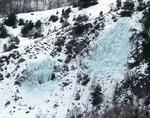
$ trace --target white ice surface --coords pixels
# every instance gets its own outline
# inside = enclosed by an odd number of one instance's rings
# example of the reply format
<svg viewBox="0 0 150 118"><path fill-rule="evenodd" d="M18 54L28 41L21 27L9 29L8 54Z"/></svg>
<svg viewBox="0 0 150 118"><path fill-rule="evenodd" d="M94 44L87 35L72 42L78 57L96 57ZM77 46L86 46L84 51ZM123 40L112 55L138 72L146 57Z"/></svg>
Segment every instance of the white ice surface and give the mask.
<svg viewBox="0 0 150 118"><path fill-rule="evenodd" d="M31 82L29 83L37 84L47 82L50 80L51 80L51 76L54 69L54 62L50 56L42 55L38 55L38 58L36 59L28 60L27 65L27 70L26 75L27 73L26 77L27 75L26 79L29 81Z"/></svg>
<svg viewBox="0 0 150 118"><path fill-rule="evenodd" d="M94 45L92 45L94 48L94 53L93 53L88 61L89 72L96 74L102 77L104 76L105 77L111 75L109 76L117 77L125 71L128 57L129 55L130 48L129 41L130 36L131 38L132 32L129 30L132 28L131 25L131 19L129 18L125 18L121 19L115 23L110 27L106 28L99 36L98 39Z"/></svg>

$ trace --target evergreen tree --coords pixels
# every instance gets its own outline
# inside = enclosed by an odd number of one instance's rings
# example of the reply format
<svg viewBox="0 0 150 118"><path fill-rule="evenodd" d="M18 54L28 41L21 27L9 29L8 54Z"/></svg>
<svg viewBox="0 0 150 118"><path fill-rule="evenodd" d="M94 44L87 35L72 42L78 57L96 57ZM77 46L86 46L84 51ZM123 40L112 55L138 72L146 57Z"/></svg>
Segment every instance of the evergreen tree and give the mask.
<svg viewBox="0 0 150 118"><path fill-rule="evenodd" d="M120 9L121 7L121 0L117 0L116 3L117 9Z"/></svg>
<svg viewBox="0 0 150 118"><path fill-rule="evenodd" d="M137 0L138 2L137 10L140 11L144 10L146 7L145 1L144 3L143 0Z"/></svg>
<svg viewBox="0 0 150 118"><path fill-rule="evenodd" d="M142 4L143 2L143 0L137 0L139 4Z"/></svg>
<svg viewBox="0 0 150 118"><path fill-rule="evenodd" d="M124 7L123 8L124 10L133 11L135 6L133 1L132 0L128 0L124 2Z"/></svg>
<svg viewBox="0 0 150 118"><path fill-rule="evenodd" d="M5 43L3 46L3 52L6 52L7 50L7 45Z"/></svg>
<svg viewBox="0 0 150 118"><path fill-rule="evenodd" d="M95 106L99 107L100 104L103 100L103 95L101 91L101 87L102 86L98 85L93 89L95 90L91 93L92 99L92 105Z"/></svg>
<svg viewBox="0 0 150 118"><path fill-rule="evenodd" d="M30 21L30 22L25 24L25 25L21 30L22 35L24 36L28 35L29 32L33 29L34 25L32 21Z"/></svg>
<svg viewBox="0 0 150 118"><path fill-rule="evenodd" d="M17 18L15 14L16 13L12 13L8 15L4 20L4 24L7 26L15 27L17 23Z"/></svg>
<svg viewBox="0 0 150 118"><path fill-rule="evenodd" d="M37 29L41 28L42 23L41 20L38 20L35 24L35 28Z"/></svg>
<svg viewBox="0 0 150 118"><path fill-rule="evenodd" d="M132 0L128 0L124 2L123 11L119 14L123 17L131 17L133 12L134 12L134 8L135 6L133 1Z"/></svg>
<svg viewBox="0 0 150 118"><path fill-rule="evenodd" d="M6 38L8 35L7 31L3 24L0 24L0 38Z"/></svg>
<svg viewBox="0 0 150 118"><path fill-rule="evenodd" d="M25 25L25 23L23 19L21 19L23 18L19 19L18 24L19 26L24 25Z"/></svg>

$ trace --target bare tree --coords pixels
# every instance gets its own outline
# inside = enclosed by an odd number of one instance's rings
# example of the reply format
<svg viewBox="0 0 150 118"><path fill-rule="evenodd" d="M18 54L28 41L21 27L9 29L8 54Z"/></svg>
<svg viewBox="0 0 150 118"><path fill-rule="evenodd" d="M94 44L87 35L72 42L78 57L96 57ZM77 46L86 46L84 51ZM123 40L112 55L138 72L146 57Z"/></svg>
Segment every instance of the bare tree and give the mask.
<svg viewBox="0 0 150 118"><path fill-rule="evenodd" d="M19 13L24 12L29 12L39 10L44 10L56 8L68 5L70 4L72 0L0 0L0 15L2 15L13 12Z"/></svg>

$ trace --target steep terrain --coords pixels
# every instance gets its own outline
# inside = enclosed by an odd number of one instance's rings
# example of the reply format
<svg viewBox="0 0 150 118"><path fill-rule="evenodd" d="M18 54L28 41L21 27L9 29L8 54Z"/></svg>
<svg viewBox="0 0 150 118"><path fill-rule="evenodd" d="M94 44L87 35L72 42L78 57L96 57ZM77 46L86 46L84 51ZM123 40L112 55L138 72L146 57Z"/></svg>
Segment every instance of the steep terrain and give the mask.
<svg viewBox="0 0 150 118"><path fill-rule="evenodd" d="M28 13L23 14L23 13L17 15L17 20L22 19L27 23L33 22L34 25L29 32L24 34L22 30L25 25L19 25L18 21L15 27L5 26L6 29L9 35L5 38L0 38L0 94L1 98L0 103L0 118L77 118L94 118L101 117L110 118L112 110L116 108L115 112L118 116L113 118L122 118L116 112L121 110L120 105L126 106L127 105L133 103L132 111L136 105L142 106L143 113L145 113L144 108L149 108L149 104L144 106L143 102L148 96L140 98L137 89L142 92L146 89L139 89L139 86L143 84L144 78L140 85L138 81L141 74L148 79L150 78L145 75L148 65L142 58L139 65L134 64L136 60L135 56L140 55L142 51L142 40L144 40L140 34L143 29L141 21L143 16L143 13L147 8L140 11L134 10L130 17L122 17L122 9L116 9L116 0L99 0L97 5L96 5L80 10L71 6L52 10ZM39 19L41 23L41 26L35 25ZM138 6L138 2L134 1L136 7ZM69 16L64 13L68 11ZM137 75L135 79L132 75ZM1 23L4 19L0 19ZM136 82L138 83L138 87L136 86ZM131 86L135 84L135 88ZM149 90L149 85L146 90ZM13 45L15 41L15 46Z"/></svg>

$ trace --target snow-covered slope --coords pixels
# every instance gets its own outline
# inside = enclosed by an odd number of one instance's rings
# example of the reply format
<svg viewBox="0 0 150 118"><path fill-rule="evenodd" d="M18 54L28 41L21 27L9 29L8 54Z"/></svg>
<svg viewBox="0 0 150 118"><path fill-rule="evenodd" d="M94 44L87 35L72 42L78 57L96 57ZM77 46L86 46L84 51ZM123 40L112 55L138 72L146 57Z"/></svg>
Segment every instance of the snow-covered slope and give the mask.
<svg viewBox="0 0 150 118"><path fill-rule="evenodd" d="M98 109L98 107L92 105L92 98L91 94L94 90L95 86L100 85L101 87L102 101L98 112L102 115L105 111L113 106L113 102L114 92L118 83L125 79L128 68L128 59L132 48L131 44L132 40L131 37L134 33L135 29L139 31L142 29L139 20L142 16L140 12L135 12L130 18L120 18L116 12L110 10L115 7L115 0L99 0L99 4L79 11L78 8L72 8L72 6L46 11L37 12L21 14L17 15L18 19L22 18L22 19L35 22L40 19L42 23L42 30L43 36L35 39L32 37L22 37L21 32L22 26L17 26L17 28L7 27L6 28L11 36L18 36L20 42L17 49L14 49L8 52L2 52L3 44L8 42L9 38L4 39L0 39L1 42L0 47L0 70L1 68L0 77L0 118L71 118L72 114L83 114L83 117L88 118L92 118L91 115L87 116L90 112ZM73 35L75 27L76 29L75 21L72 19L80 15L86 15L89 17L88 21L83 21L83 27L88 29L81 35L77 37ZM62 10L68 8L71 7L71 12L69 18L68 17L69 26L63 28L60 20ZM59 20L55 22L48 21L51 15L56 15L56 12ZM104 16L100 16L100 11L103 11ZM112 19L115 15L117 20Z"/></svg>
<svg viewBox="0 0 150 118"><path fill-rule="evenodd" d="M132 20L129 18L125 18L118 20L118 21L110 26L105 28L100 34L97 41L96 41L94 45L92 45L93 49L89 58L84 61L86 62L88 67L87 73L90 73L94 78L95 76L96 80L94 80L102 86L102 91L104 91L105 99L105 105L110 105L113 99L113 95L116 83L124 79L124 77L126 73L127 67L127 63L130 50L130 45L129 40L133 33L129 30L133 28L132 25Z"/></svg>

